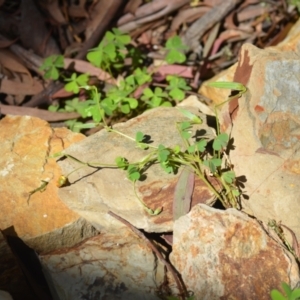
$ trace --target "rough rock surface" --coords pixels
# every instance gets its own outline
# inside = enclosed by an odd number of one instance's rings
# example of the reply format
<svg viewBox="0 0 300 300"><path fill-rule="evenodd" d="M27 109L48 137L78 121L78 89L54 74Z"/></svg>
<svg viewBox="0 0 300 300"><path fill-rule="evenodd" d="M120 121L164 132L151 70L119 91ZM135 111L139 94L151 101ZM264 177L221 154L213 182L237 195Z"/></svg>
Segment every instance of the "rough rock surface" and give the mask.
<svg viewBox="0 0 300 300"><path fill-rule="evenodd" d="M2 154L0 158L0 173L1 183L0 187L1 201L1 212L0 227L4 234L10 236L17 236L22 239L31 247L40 252L47 252L65 246L71 246L96 233L95 229L77 214L69 209L58 197L56 183L61 171L54 158L47 158L55 153L61 151L72 143L84 139L82 135L73 133L65 128L52 129L48 123L37 118L29 117L8 116L0 121L0 137ZM42 180L50 181L45 192L36 192L29 198L30 192L41 186Z"/></svg>
<svg viewBox="0 0 300 300"><path fill-rule="evenodd" d="M249 91L242 98L231 101L223 110L223 128L227 128L234 140L235 149L229 154L237 175L246 177L244 192L250 198L242 202L247 211L258 219L267 222L270 218L280 221L294 231L299 240L300 236L300 217L295 213L299 208L300 202L298 184L300 177L300 158L299 154L300 144L300 119L299 82L298 75L300 71L300 63L298 55L294 52L282 52L275 49L261 50L251 45L247 44L242 47L240 63L238 64L234 79L246 85Z"/></svg>
<svg viewBox="0 0 300 300"><path fill-rule="evenodd" d="M59 299L118 299L153 300L160 299L156 294L164 280L164 269L162 264L155 256L147 245L139 238L127 228L123 228L117 233L108 233L102 232L100 235L90 238L76 247L68 248L59 250L40 257L47 278L56 292Z"/></svg>
<svg viewBox="0 0 300 300"><path fill-rule="evenodd" d="M282 281L288 282L293 288L299 281L299 270L296 262L292 255L286 251L272 238L268 236L266 232L257 221L234 209L229 209L225 211L218 210L202 204L194 206L190 213L176 220L174 224L173 249L170 260L181 275L187 289L193 291L196 299L206 300L229 299L233 300L248 299L259 300L270 299L270 291L274 288L279 289Z"/></svg>
<svg viewBox="0 0 300 300"><path fill-rule="evenodd" d="M299 210L300 196L298 185L300 178L300 116L299 84L300 62L299 58L300 50L300 21L297 22L286 39L280 45L262 50L250 44L244 44L241 50L238 64L228 70L223 76L232 77L234 81L241 82L248 88L248 92L241 98L233 100L224 106L220 114L223 129L230 133L234 140L235 149L230 154L237 176L245 176L244 192L247 197L243 200L243 205L248 213L265 222L273 219L280 221L294 231L299 241L300 238L300 218L296 212ZM215 103L220 103L227 96L211 92L212 88L208 87L202 90L206 96L210 95ZM214 78L209 81L215 81L219 78Z"/></svg>
<svg viewBox="0 0 300 300"><path fill-rule="evenodd" d="M105 227L112 229L120 226L106 211L111 210L137 227L148 231L163 232L172 231L173 219L172 209L174 192L180 172L174 176L164 172L159 165L153 165L146 172L146 180L137 182L136 189L139 198L143 200L146 205L152 209L163 207L162 213L157 216L149 216L137 199L132 182L127 179L125 171L119 169L105 168L98 170L94 168L82 168L68 176L71 185L60 189L59 196L69 208L75 211L85 218L98 229ZM64 152L86 162L97 162L110 165L115 165L115 159L119 156L125 156L129 162L135 162L146 156L150 150L142 150L136 147L135 142L127 139L120 135L103 130L72 146ZM131 137L135 138L136 132L140 131L151 137L152 145L157 146L161 143L167 147L183 144L176 128L176 122L188 119L176 108L164 108L160 107L147 112L125 123L117 124L114 128ZM204 203L211 198L212 194L203 182L196 180L193 196L193 204ZM59 162L65 175L81 166L69 158ZM199 113L197 109L189 108L196 114L201 115L204 124L198 125L197 130L209 137L212 133L211 129L205 124L206 116Z"/></svg>

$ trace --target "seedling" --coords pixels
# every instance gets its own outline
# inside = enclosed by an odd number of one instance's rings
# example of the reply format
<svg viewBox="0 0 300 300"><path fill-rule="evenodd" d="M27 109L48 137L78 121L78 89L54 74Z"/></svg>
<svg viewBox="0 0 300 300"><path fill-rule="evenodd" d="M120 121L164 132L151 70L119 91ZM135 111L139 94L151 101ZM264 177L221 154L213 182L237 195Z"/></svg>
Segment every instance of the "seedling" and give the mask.
<svg viewBox="0 0 300 300"><path fill-rule="evenodd" d="M56 80L59 78L59 73L60 75L59 69L64 67L64 57L61 55L52 55L45 59L45 60L40 69L41 70L45 71L44 77L47 79L51 79Z"/></svg>
<svg viewBox="0 0 300 300"><path fill-rule="evenodd" d="M121 33L118 29L112 29L112 31L108 31L97 47L90 50L87 55L87 60L93 65L100 68L109 73L113 78L117 74L123 74L124 77L118 80L118 84L113 86L94 87L89 85L90 79L88 74L71 73L68 78L67 71L60 77L64 77L66 82L65 89L75 94L73 98L64 101L65 105L61 107L52 105L48 109L52 111L67 112L73 111L78 112L81 116L81 120L70 120L65 123L73 130L77 131L88 128L90 125L84 126L91 118L95 122L100 122L98 110L94 108L100 104L104 114L112 119L117 119L127 114L128 118L133 115L140 114L145 110L161 106L172 106L185 98L185 93L191 89L187 84L185 79L175 76L167 76L165 88L153 86L154 80L152 74L145 66L145 57L139 49L130 45L131 39L129 35ZM167 41L165 48L167 53L165 59L166 63L183 63L186 59L183 52L186 48L178 36L174 36ZM59 69L64 65L62 56L52 56L47 58L41 68L46 70L46 78L51 78L55 80L59 79ZM98 94L97 98L88 91L97 88ZM135 92L143 87L142 93L139 92L139 99L137 99ZM125 59L132 60L130 66L126 65ZM80 92L80 101L79 96L75 96Z"/></svg>
<svg viewBox="0 0 300 300"><path fill-rule="evenodd" d="M124 157L117 157L115 166L109 165L109 167L115 167L126 171L128 179L134 183L140 179L148 167L154 164L159 164L164 171L169 174L175 174L182 165L189 171L193 173L205 182L216 198L220 200L225 208L230 207L240 208L238 198L240 194L239 188L235 185L235 174L231 167L231 164L227 157L223 154L227 146L229 139L227 134L224 133L217 135L212 144L214 152L213 156L209 153L207 137L204 136L191 141L192 131L194 126L202 123L202 120L196 115L184 109L179 109L188 120L174 124L176 127L185 147L183 149L178 145L171 147L167 147L162 144L155 146L146 143L146 135L142 132L137 132L135 137L131 137L121 132L110 127L105 123L105 119L102 119L104 127L108 132L113 132L122 136L134 142L142 150L149 149L148 153L142 160L135 162L130 162ZM97 167L108 167L108 165L83 162L72 156L65 154L61 155L76 161L84 166ZM140 199L139 199L145 210L151 215L158 215L162 210L162 208L151 209ZM210 183L209 176L213 176L219 183L220 189L217 189ZM179 207L182 207L180 203Z"/></svg>

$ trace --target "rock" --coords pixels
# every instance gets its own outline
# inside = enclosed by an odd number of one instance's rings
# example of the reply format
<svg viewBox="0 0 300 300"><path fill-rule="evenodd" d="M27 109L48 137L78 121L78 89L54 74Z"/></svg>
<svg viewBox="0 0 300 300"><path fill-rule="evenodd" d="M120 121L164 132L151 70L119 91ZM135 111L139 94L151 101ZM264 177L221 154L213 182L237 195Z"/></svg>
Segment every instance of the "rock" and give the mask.
<svg viewBox="0 0 300 300"><path fill-rule="evenodd" d="M299 54L300 50L300 21L298 21L284 41L277 46L261 50L250 44L244 44L240 52L239 62L233 67L227 70L222 76L224 78L228 77L247 86L248 92L242 98L233 100L222 107L222 111L219 115L223 131L229 132L234 140L234 150L229 153L236 175L240 176L245 198L241 198L246 212L267 223L271 218L280 221L294 231L300 240L300 220L295 212L299 211L300 194L297 188L300 177L299 135L300 127L299 81L298 76L300 68ZM219 103L225 96L216 93L211 95L215 103ZM219 76L209 80L214 81L219 80ZM204 87L202 91L207 96L207 92Z"/></svg>
<svg viewBox="0 0 300 300"><path fill-rule="evenodd" d="M0 288L11 294L14 298L14 300L23 299L26 294L26 300L35 300L36 298L29 286L27 281L15 257L1 232L0 233L0 258L1 262L0 275ZM4 300L6 296L4 291L0 291L0 299Z"/></svg>
<svg viewBox="0 0 300 300"><path fill-rule="evenodd" d="M163 232L172 231L173 223L173 215L172 211L174 192L180 174L170 175L164 172L159 165L153 165L146 172L147 179L137 182L136 189L138 196L146 205L152 209L163 207L162 213L157 216L151 216L146 213L136 196L132 182L127 179L125 171L119 169L109 168L98 169L92 168L81 168L69 176L70 186L61 188L59 192L60 197L70 209L75 211L100 230L104 228L117 229L121 225L106 213L110 210L124 218L136 227L151 232ZM108 165L115 165L115 159L119 156L125 156L129 162L135 162L140 160L152 150L142 150L136 147L136 143L117 134L103 130L73 145L64 152L86 162L96 162ZM138 130L151 137L151 145L157 145L162 144L168 147L183 144L182 140L176 128L176 122L186 120L178 108L161 108L149 110L142 115L123 123L115 125L114 128L129 136L134 138ZM212 194L201 180L196 179L193 197L193 204L206 202L211 199ZM65 159L59 163L65 175L82 166L72 159ZM212 136L212 130L205 124L206 116L191 108L192 112L202 117L203 123L196 128L209 137Z"/></svg>
<svg viewBox="0 0 300 300"><path fill-rule="evenodd" d="M156 257L146 243L124 226L118 233L102 232L100 235L90 238L79 245L71 248L62 249L40 256L40 259L49 282L51 282L52 290L56 291L57 299L118 299L153 300L160 299L156 294L160 286L164 281L164 269L162 264Z"/></svg>
<svg viewBox="0 0 300 300"><path fill-rule="evenodd" d="M9 293L5 291L0 290L0 299L3 300L13 300L13 299Z"/></svg>
<svg viewBox="0 0 300 300"><path fill-rule="evenodd" d="M275 288L280 289L282 281L289 283L293 289L300 280L298 266L293 256L279 245L274 239L267 235L266 229L262 228L258 221L234 209L229 209L225 211L218 210L202 204L198 204L186 215L174 222L173 243L173 250L170 256L171 262L181 275L187 289L194 292L195 298L203 300L226 299L238 300L243 299L263 299L270 299L270 291Z"/></svg>
<svg viewBox="0 0 300 300"><path fill-rule="evenodd" d="M267 222L271 219L280 221L294 231L298 239L300 238L300 220L297 213L291 213L298 211L300 202L300 194L297 188L300 177L299 135L300 129L300 104L298 100L299 86L297 75L300 71L300 62L298 56L295 52L280 51L275 49L261 50L250 44L246 44L242 47L240 60L236 71L234 80L241 82L247 86L248 91L242 98L233 100L223 108L221 115L222 128L231 134L234 140L235 150L230 152L230 157L235 169L237 176L244 176L244 192L247 198L242 200L244 208L257 219Z"/></svg>
<svg viewBox="0 0 300 300"><path fill-rule="evenodd" d="M60 169L56 163L56 159L48 157L55 153L61 151L72 143L84 139L83 135L73 133L65 128L52 129L48 123L37 118L30 117L6 116L0 123L0 136L3 155L0 158L0 172L1 184L0 188L1 200L1 212L0 227L3 233L8 236L18 236L37 252L47 252L65 246L72 246L86 238L98 233L95 229L77 214L69 209L58 197L56 183L61 173ZM41 186L42 180L49 181L45 192L34 192L29 199L30 192Z"/></svg>

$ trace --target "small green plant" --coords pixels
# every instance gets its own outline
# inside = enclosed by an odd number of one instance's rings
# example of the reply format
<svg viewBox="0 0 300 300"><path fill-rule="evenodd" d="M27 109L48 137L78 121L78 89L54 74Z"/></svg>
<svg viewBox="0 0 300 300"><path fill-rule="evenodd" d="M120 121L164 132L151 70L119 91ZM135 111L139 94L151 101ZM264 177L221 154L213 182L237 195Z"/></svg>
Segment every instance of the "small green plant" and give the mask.
<svg viewBox="0 0 300 300"><path fill-rule="evenodd" d="M45 71L44 77L47 79L51 79L56 80L59 78L60 71L58 70L64 67L64 57L61 55L53 55L46 58L44 62L40 68L41 70Z"/></svg>
<svg viewBox="0 0 300 300"><path fill-rule="evenodd" d="M176 174L180 166L184 166L194 173L206 184L214 195L216 199L219 199L225 208L231 207L240 208L238 198L240 194L240 190L236 184L236 178L232 166L226 153L229 140L229 136L225 133L220 133L218 129L214 140L210 140L205 136L196 136L192 140L193 131L193 127L203 122L197 115L181 108L180 110L187 120L175 124L178 132L181 137L184 147L177 145L173 147L167 147L162 144L155 146L147 143L146 134L142 132L137 132L135 137L130 137L115 129L107 125L104 117L105 111L101 106L97 89L95 87L90 89L97 105L93 108L99 112L92 112L94 120L97 125L102 121L105 129L110 132L120 135L136 143L136 146L143 150L149 150L142 160L135 162L130 162L124 157L117 157L115 161L116 165L105 165L100 163L94 164L83 162L69 155L63 155L76 161L84 166L99 167L115 167L126 171L128 178L134 183L140 179L144 174L148 167L154 164L159 164L164 171L169 174ZM147 212L151 215L158 215L162 210L162 208L151 209L139 199ZM209 176L213 176L219 183L220 188L217 189L209 180ZM209 143L212 145L212 152L210 149Z"/></svg>
<svg viewBox="0 0 300 300"><path fill-rule="evenodd" d="M299 300L300 298L300 290L299 288L292 290L290 286L287 283L283 282L282 283L282 287L286 295L285 296L280 292L276 289L273 289L271 292L271 296L272 300Z"/></svg>
<svg viewBox="0 0 300 300"><path fill-rule="evenodd" d="M87 60L95 66L101 68L113 76L122 72L125 76L114 85L105 88L98 86L98 98L93 102L93 97L89 91L95 87L89 85L90 79L89 74L78 74L74 72L68 75L65 70L61 75L66 81L65 89L70 92L77 94L80 92L81 97L75 96L71 99L64 101L64 106L52 105L49 107L49 111L68 112L77 112L81 116L80 120L69 120L67 123L72 130L77 131L86 128L83 123L92 119L99 119L99 115L95 117L93 114L98 112L94 111L94 107L100 105L103 111L105 116L115 119L123 115L131 116L142 113L145 110L161 106L172 106L183 100L187 91L191 90L185 79L174 75L167 76L165 87L155 87L152 74L144 66L145 58L139 49L130 45L131 40L129 35L121 33L118 29L114 29L106 33L103 39L97 47L90 50L87 55ZM183 52L186 48L178 36L174 36L166 42L166 55L165 59L167 63L181 63L185 62L186 58ZM63 56L52 56L47 58L41 68L46 71L45 78L59 79L59 69L63 67ZM137 98L134 93L142 87L142 91ZM125 64L125 59L131 59L132 62L130 66Z"/></svg>

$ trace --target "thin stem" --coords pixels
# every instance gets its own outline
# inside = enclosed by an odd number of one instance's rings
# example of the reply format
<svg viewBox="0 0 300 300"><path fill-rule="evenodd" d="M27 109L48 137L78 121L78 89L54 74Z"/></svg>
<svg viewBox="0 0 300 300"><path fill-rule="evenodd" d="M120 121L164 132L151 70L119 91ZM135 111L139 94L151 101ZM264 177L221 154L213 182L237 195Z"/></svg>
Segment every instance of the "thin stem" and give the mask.
<svg viewBox="0 0 300 300"><path fill-rule="evenodd" d="M122 136L132 141L136 142L137 141L133 138L119 131L114 129L107 126L105 126L105 129L109 132L113 132ZM138 143L141 144L146 145L147 147L155 149L157 149L159 148L145 143Z"/></svg>

